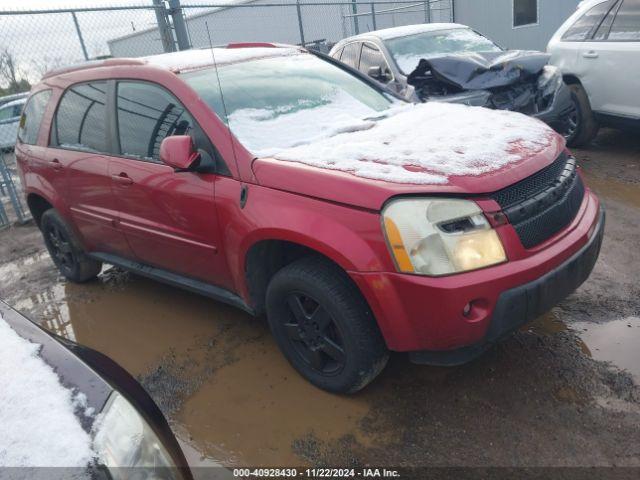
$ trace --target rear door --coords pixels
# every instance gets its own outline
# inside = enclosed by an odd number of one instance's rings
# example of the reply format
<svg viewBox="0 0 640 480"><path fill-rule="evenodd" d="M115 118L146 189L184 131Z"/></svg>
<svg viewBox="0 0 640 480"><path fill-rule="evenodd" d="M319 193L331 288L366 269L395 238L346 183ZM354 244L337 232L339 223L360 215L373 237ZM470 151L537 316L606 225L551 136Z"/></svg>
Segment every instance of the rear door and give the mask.
<svg viewBox="0 0 640 480"><path fill-rule="evenodd" d="M215 170L217 152L183 104L173 95L159 85L140 81L117 81L115 98L116 149L120 154L111 158L109 169L113 194L118 199L120 228L125 234L136 258L141 262L190 277L196 278L228 289L232 287L224 257L218 250L220 240L214 197L215 185L218 177ZM162 140L171 135L191 135L203 159L202 164L211 168L198 172L178 172L159 161L159 150Z"/></svg>
<svg viewBox="0 0 640 480"><path fill-rule="evenodd" d="M53 120L50 138L50 149L48 153L50 166L62 188L62 182L66 184L65 196L68 200L71 217L81 236L86 249L90 251L111 253L126 257L131 257L131 252L124 236L118 229L116 224L118 213L116 202L111 189L112 181L108 170L109 160L107 138L107 113L106 104L108 81L95 81L73 85L63 93Z"/></svg>
<svg viewBox="0 0 640 480"><path fill-rule="evenodd" d="M640 96L638 92L640 73L640 0L622 0L612 9L593 35L581 45L580 60L584 66L583 84L589 95L592 107L596 112L640 119Z"/></svg>

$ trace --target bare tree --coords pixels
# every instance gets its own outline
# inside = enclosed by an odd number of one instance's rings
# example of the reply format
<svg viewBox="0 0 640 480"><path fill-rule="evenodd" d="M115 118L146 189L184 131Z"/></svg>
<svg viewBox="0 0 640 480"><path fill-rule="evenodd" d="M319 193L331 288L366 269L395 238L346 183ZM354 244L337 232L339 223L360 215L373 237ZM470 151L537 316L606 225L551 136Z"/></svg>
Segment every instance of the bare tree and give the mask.
<svg viewBox="0 0 640 480"><path fill-rule="evenodd" d="M29 83L23 78L18 77L24 77L19 70L15 57L7 48L4 49L0 51L0 83L8 85L7 92L14 93L29 89Z"/></svg>
<svg viewBox="0 0 640 480"><path fill-rule="evenodd" d="M62 57L58 56L54 57L44 56L39 59L35 59L31 61L31 65L34 71L41 77L46 73L52 70L65 66L67 63Z"/></svg>

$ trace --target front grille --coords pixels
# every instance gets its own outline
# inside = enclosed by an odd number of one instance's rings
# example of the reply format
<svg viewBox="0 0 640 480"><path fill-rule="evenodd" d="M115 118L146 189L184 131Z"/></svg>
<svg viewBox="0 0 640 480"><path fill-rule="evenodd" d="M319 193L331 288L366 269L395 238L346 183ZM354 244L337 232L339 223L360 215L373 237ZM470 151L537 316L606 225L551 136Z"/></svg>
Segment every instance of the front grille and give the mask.
<svg viewBox="0 0 640 480"><path fill-rule="evenodd" d="M524 180L493 194L492 197L501 207L518 234L522 243L525 248L532 248L550 238L569 224L577 214L583 199L585 191L583 183L577 172L575 159L563 153L549 166Z"/></svg>

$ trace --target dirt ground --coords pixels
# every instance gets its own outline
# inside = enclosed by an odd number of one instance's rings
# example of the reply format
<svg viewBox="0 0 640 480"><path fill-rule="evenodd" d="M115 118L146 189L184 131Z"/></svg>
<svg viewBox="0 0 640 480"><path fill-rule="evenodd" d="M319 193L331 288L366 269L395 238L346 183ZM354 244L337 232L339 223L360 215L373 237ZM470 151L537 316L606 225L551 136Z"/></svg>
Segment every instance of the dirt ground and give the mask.
<svg viewBox="0 0 640 480"><path fill-rule="evenodd" d="M58 274L45 251L38 229L31 224L0 231L0 297L50 330L105 353L136 375L167 415L195 465L211 459L226 465L289 466L313 465L474 466L640 466L640 249L640 137L637 133L603 130L591 149L576 151L591 187L599 193L607 211L607 229L601 257L590 279L559 307L469 365L456 368L430 368L410 364L405 356L397 353L377 382L351 398L331 395L313 387L300 378L280 355L264 321L213 301L107 267L96 281L82 286L66 283Z"/></svg>

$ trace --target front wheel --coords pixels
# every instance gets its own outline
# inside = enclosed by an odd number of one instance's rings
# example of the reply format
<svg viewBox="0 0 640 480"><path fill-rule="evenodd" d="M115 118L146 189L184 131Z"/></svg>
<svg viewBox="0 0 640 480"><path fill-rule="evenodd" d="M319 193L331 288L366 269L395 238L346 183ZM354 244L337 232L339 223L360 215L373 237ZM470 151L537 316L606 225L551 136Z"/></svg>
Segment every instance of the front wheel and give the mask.
<svg viewBox="0 0 640 480"><path fill-rule="evenodd" d="M268 321L273 334L279 346L288 360L299 373L313 384L325 390L338 393L353 393L363 388L381 372L388 360L388 351L370 309L357 288L340 268L321 258L309 257L294 262L276 273L268 287L266 304Z"/></svg>
<svg viewBox="0 0 640 480"><path fill-rule="evenodd" d="M591 142L598 132L599 126L592 111L587 93L580 84L569 85L571 96L572 106L571 110L565 118L564 123L564 135L567 141L568 147L580 147L585 146Z"/></svg>

